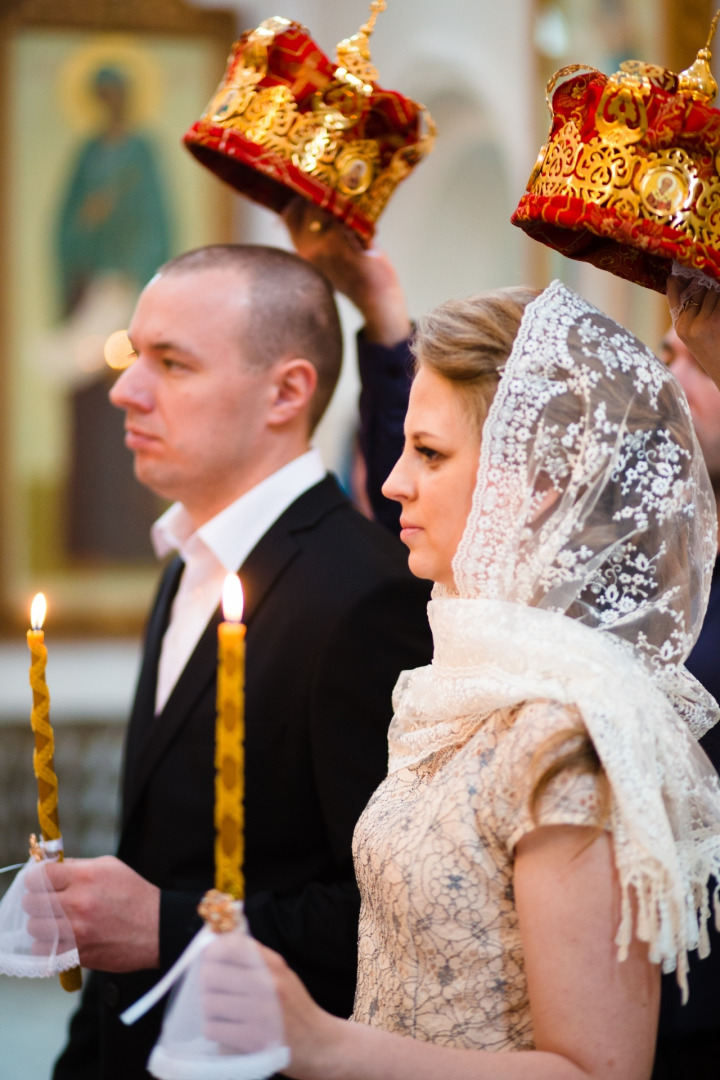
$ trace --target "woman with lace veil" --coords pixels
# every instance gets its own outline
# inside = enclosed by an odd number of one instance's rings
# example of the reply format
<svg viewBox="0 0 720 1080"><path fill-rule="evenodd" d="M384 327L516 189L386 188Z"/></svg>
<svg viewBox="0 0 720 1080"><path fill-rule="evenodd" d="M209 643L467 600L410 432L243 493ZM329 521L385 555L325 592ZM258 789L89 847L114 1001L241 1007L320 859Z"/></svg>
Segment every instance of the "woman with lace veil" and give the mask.
<svg viewBox="0 0 720 1080"><path fill-rule="evenodd" d="M389 739L389 772L355 828L355 860L362 898L358 985L352 1023L320 1011L278 955L262 949L282 1007L291 1077L319 1080L431 1080L492 1077L496 1080L641 1080L651 1072L661 970L674 970L685 989L688 950L707 950L708 879L720 879L720 787L696 740L717 718L717 705L682 667L702 622L716 549L715 503L682 392L671 374L630 334L556 281L540 295L525 288L502 290L444 304L422 323L414 345L418 365L406 422L405 448L384 489L402 504L402 533L413 573L437 582L428 610L434 638L434 662L400 677ZM252 942L235 932L219 936L205 953L203 1004L207 1037L242 1052L254 993Z"/></svg>

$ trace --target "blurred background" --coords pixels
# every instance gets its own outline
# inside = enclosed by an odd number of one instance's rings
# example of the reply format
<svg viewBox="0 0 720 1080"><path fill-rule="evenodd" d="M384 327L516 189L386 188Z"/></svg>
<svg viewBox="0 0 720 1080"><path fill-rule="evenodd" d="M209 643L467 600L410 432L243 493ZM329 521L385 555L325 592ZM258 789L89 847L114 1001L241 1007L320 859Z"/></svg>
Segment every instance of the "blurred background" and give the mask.
<svg viewBox="0 0 720 1080"><path fill-rule="evenodd" d="M0 0L0 779L0 866L24 860L28 834L37 828L25 635L33 593L43 589L48 599L46 635L62 826L67 854L86 857L113 851L122 738L136 676L143 619L157 577L147 527L163 507L133 481L131 457L122 444L122 417L106 403L112 375L103 363L102 344L110 331L126 326L137 294L160 261L195 245L231 239L287 245L283 225L270 213L241 200L195 163L180 144L181 135L202 112L222 75L229 46L240 31L278 14L304 23L327 54L366 20L366 0L284 0L280 3L191 0ZM681 71L704 45L715 5L709 0L390 0L370 43L380 82L426 104L438 127L436 150L399 189L382 218L377 239L398 265L414 316L448 297L523 281L540 287L559 276L656 348L669 319L663 298L536 246L508 222L549 128L543 88L551 74L566 63L581 62L611 73L626 58L642 58ZM0 978L0 1080L43 1080L62 1041L72 999L53 981ZM346 475L354 436L357 389L353 337L359 318L342 302L347 344L342 381L317 438L330 467ZM79 217L92 224L92 251L73 226ZM0 874L0 895L13 877Z"/></svg>

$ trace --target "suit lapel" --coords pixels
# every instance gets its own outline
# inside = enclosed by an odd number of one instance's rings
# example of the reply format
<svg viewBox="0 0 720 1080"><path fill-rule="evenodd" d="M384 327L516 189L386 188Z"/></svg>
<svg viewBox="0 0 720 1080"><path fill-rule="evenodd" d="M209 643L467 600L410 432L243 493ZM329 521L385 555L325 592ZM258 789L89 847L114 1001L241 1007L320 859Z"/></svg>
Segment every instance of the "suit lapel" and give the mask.
<svg viewBox="0 0 720 1080"><path fill-rule="evenodd" d="M126 739L123 797L123 817L127 816L127 808L136 789L137 761L154 716L158 664L162 639L168 624L173 600L178 587L184 566L182 559L177 555L167 567L163 575L147 627L142 663Z"/></svg>
<svg viewBox="0 0 720 1080"><path fill-rule="evenodd" d="M289 564L301 551L304 541L303 534L311 530L328 514L347 504L347 500L332 476L328 476L304 493L280 516L249 554L239 571L242 581L245 599L244 621L250 629L253 617L281 577Z"/></svg>
<svg viewBox="0 0 720 1080"><path fill-rule="evenodd" d="M152 626L156 630L163 625L157 639L148 637L148 646L142 670L128 740L128 773L134 774L126 779L124 822L128 819L141 792L166 748L181 728L215 677L217 657L217 629L221 616L219 607L208 624L159 717L153 719L156 675L162 637L167 624L170 606L168 603L164 623L153 615ZM251 634L253 618L288 566L301 550L303 532L311 528L322 518L346 502L334 479L328 476L296 500L270 528L247 557L240 570L245 598L244 620ZM141 686L143 690L144 722L139 717ZM177 587L178 573L172 595Z"/></svg>

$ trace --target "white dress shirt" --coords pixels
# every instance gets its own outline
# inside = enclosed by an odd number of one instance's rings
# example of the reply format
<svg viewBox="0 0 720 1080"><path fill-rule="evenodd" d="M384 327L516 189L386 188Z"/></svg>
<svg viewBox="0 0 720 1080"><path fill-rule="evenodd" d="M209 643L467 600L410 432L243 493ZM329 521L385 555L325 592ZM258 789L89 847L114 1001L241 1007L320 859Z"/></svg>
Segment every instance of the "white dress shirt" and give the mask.
<svg viewBox="0 0 720 1080"><path fill-rule="evenodd" d="M279 517L300 495L324 478L325 470L319 450L311 449L261 482L195 531L188 513L181 503L175 503L152 526L151 535L156 554L161 558L176 550L186 564L173 602L169 624L163 639L159 663L155 706L156 714L161 712L221 598L225 575L238 570L251 550Z"/></svg>

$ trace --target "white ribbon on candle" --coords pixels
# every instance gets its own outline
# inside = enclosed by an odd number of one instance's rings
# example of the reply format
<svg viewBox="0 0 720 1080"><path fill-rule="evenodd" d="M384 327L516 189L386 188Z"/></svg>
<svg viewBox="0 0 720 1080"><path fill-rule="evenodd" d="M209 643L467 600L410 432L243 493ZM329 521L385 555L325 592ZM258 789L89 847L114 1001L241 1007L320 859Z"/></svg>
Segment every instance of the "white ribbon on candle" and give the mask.
<svg viewBox="0 0 720 1080"><path fill-rule="evenodd" d="M64 852L62 835L56 839L52 840L40 840L38 844L45 856L51 861L56 861L60 854Z"/></svg>
<svg viewBox="0 0 720 1080"><path fill-rule="evenodd" d="M246 1052L240 1052L207 1039L203 1033L204 1022L199 960L204 950L218 935L207 923L195 936L179 959L155 987L121 1015L121 1020L128 1025L135 1022L157 1003L183 977L182 983L177 986L163 1022L162 1032L147 1065L148 1071L161 1080L264 1080L286 1067L290 1061L290 1055L283 1038L282 1013L269 975L259 952L249 936L245 939L254 946L257 956L257 965L266 977L258 982L258 995L252 1003L261 1010L262 1021L259 1025L250 1022L252 1037ZM231 932L247 935L244 925Z"/></svg>
<svg viewBox="0 0 720 1080"><path fill-rule="evenodd" d="M132 1025L164 997L194 961L214 938L216 934L205 924L195 936L175 963L153 988L120 1015L120 1020L127 1025Z"/></svg>

